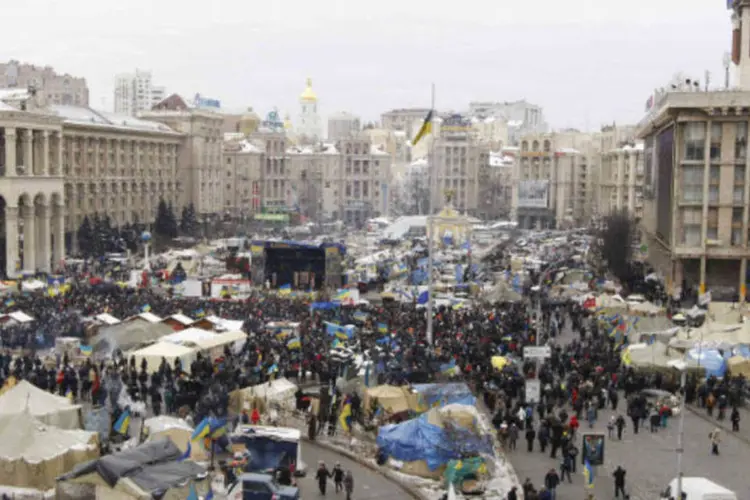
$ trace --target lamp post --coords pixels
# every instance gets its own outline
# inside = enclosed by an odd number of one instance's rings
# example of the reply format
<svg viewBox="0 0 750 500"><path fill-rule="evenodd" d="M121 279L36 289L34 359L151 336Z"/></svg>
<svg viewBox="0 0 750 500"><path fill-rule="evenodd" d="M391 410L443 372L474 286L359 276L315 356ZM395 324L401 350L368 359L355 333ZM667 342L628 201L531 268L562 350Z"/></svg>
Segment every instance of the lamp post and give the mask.
<svg viewBox="0 0 750 500"><path fill-rule="evenodd" d="M677 467L677 490L674 498L678 500L682 498L683 486L683 469L682 464L684 449L684 424L686 400L686 386L687 364L682 360L676 360L668 362L668 366L674 368L680 372L680 386L682 391L680 405L680 413L678 429L676 455Z"/></svg>
<svg viewBox="0 0 750 500"><path fill-rule="evenodd" d="M150 271L150 257L149 253L150 247L150 243L152 236L149 231L143 231L141 235L141 240L144 244L144 257L145 259L144 270Z"/></svg>

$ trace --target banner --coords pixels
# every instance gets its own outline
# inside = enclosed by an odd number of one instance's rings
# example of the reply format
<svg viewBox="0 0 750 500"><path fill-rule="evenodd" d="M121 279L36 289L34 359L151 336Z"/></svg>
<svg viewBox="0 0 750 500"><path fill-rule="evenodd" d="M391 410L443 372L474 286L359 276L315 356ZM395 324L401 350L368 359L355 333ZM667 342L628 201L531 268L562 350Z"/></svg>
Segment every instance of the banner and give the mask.
<svg viewBox="0 0 750 500"><path fill-rule="evenodd" d="M525 181L520 181L518 191L518 206L528 208L548 208L549 180L527 180Z"/></svg>

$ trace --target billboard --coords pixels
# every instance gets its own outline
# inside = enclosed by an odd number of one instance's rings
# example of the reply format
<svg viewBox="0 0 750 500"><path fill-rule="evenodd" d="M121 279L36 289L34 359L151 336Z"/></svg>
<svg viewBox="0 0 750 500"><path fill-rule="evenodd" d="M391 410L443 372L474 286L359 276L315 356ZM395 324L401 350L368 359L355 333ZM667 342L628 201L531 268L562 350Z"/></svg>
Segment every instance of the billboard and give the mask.
<svg viewBox="0 0 750 500"><path fill-rule="evenodd" d="M198 108L207 108L220 109L221 105L219 100L210 98L206 98L200 95L201 94L196 94L194 98L194 105Z"/></svg>
<svg viewBox="0 0 750 500"><path fill-rule="evenodd" d="M518 192L518 206L524 208L548 208L549 180L526 180L521 182L520 180Z"/></svg>

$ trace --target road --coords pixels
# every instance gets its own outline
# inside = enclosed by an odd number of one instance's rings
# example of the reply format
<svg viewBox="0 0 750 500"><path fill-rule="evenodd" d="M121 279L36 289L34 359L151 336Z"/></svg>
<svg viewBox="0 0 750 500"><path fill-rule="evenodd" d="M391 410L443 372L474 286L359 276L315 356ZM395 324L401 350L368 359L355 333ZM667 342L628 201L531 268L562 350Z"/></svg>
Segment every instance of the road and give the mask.
<svg viewBox="0 0 750 500"><path fill-rule="evenodd" d="M677 474L676 453L678 419L669 420L668 427L653 434L642 429L637 436L632 431L630 419L626 418L627 424L622 441L607 439L605 446L605 465L596 469L593 493L597 500L613 498L614 492L612 473L619 464L627 470L626 489L633 500L648 500L659 498L659 494ZM750 482L747 477L747 465L750 461L750 446L747 440L735 436L730 432L724 432L719 457L711 456L708 435L717 425L689 411L685 415L683 469L685 477L702 476L735 491L739 498L750 498ZM537 487L542 484L545 474L551 468L559 468L559 460L554 460L538 451L538 442L535 442L535 451L528 454L522 432L517 451L507 453L522 483L528 476ZM572 484L562 484L557 490L557 500L580 500L585 494L580 459L576 473L572 475ZM606 424L614 413L609 409L601 412L592 432L606 433ZM572 332L566 326L559 342L566 343L572 339ZM624 398L621 396L618 410L624 414L625 410ZM582 423L579 432L589 432L587 424ZM580 440L576 445L581 448Z"/></svg>
<svg viewBox="0 0 750 500"><path fill-rule="evenodd" d="M298 482L302 499L307 500L313 498L325 498L320 495L315 475L315 471L321 459L330 470L338 461L345 470L351 470L353 474L355 487L353 496L353 500L369 500L373 499L406 500L413 499L404 490L380 474L360 465L349 459L312 443L304 442L302 450L302 457L308 467L308 473L306 477L300 478ZM335 494L333 482L329 482L326 498L338 498L345 499L345 493Z"/></svg>

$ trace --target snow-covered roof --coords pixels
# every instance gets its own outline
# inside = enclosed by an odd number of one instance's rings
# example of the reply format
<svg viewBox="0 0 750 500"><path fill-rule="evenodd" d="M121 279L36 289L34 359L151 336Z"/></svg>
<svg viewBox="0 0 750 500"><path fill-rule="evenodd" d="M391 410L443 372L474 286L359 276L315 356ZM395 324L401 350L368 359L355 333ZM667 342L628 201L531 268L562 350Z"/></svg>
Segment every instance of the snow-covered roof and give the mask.
<svg viewBox="0 0 750 500"><path fill-rule="evenodd" d="M107 313L101 313L95 317L96 320L107 325L114 325L120 323L120 320L113 316Z"/></svg>
<svg viewBox="0 0 750 500"><path fill-rule="evenodd" d="M51 105L50 110L61 118L67 123L72 124L113 128L128 130L137 130L175 134L179 134L169 127L161 123L139 119L131 116L103 111L98 111L87 107L66 105Z"/></svg>
<svg viewBox="0 0 750 500"><path fill-rule="evenodd" d="M512 120L508 121L508 126L511 127L519 127L523 126L523 121L521 120Z"/></svg>
<svg viewBox="0 0 750 500"><path fill-rule="evenodd" d="M241 140L245 138L244 134L240 132L225 132L223 135L223 140L226 141L237 141Z"/></svg>
<svg viewBox="0 0 750 500"><path fill-rule="evenodd" d="M262 152L260 148L259 148L248 140L244 140L240 142L240 149L242 153L260 153Z"/></svg>
<svg viewBox="0 0 750 500"><path fill-rule="evenodd" d="M171 315L168 319L172 319L186 326L191 324L195 322L194 321L193 319L185 315L179 313Z"/></svg>
<svg viewBox="0 0 750 500"><path fill-rule="evenodd" d="M385 239L398 240L403 238L409 231L413 227L426 227L427 220L427 216L401 216L392 224L383 231L383 238Z"/></svg>
<svg viewBox="0 0 750 500"><path fill-rule="evenodd" d="M415 160L411 162L408 168L423 168L428 166L428 162L427 158L422 157Z"/></svg>
<svg viewBox="0 0 750 500"><path fill-rule="evenodd" d="M555 152L565 154L580 154L580 151L576 149L572 148L560 148Z"/></svg>
<svg viewBox="0 0 750 500"><path fill-rule="evenodd" d="M395 138L396 137L401 138L406 137L406 132L402 130L397 130L393 132Z"/></svg>
<svg viewBox="0 0 750 500"><path fill-rule="evenodd" d="M489 165L492 167L510 167L513 165L514 159L512 156L507 156L500 152L490 152L489 159Z"/></svg>
<svg viewBox="0 0 750 500"><path fill-rule="evenodd" d="M139 318L144 320L150 323L158 323L162 321L162 319L158 316L152 313L148 312L144 312L132 317L135 318Z"/></svg>
<svg viewBox="0 0 750 500"><path fill-rule="evenodd" d="M0 111L16 111L16 109L15 108L0 101Z"/></svg>
<svg viewBox="0 0 750 500"><path fill-rule="evenodd" d="M4 89L0 89L0 100L23 100L27 99L31 97L28 89L24 88L8 88Z"/></svg>
<svg viewBox="0 0 750 500"><path fill-rule="evenodd" d="M383 156L387 156L390 155L379 146L375 145L371 145L370 150L370 154L372 155Z"/></svg>

